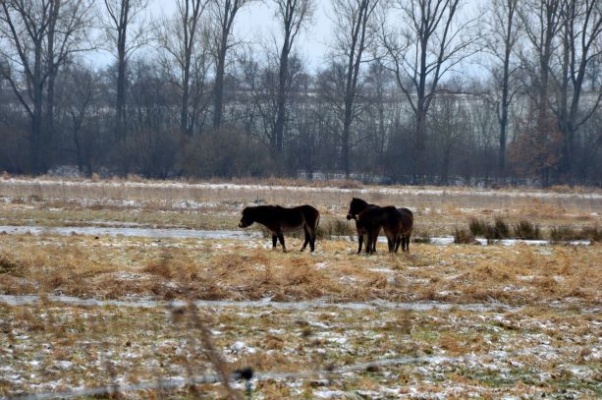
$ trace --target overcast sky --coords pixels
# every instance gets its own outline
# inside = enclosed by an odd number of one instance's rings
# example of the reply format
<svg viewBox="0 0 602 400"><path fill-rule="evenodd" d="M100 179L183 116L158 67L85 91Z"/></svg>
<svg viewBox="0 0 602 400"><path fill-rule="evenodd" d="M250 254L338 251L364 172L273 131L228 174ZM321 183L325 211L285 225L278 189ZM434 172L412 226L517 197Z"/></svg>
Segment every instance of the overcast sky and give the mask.
<svg viewBox="0 0 602 400"><path fill-rule="evenodd" d="M333 23L329 17L332 13L330 0L316 0L317 6L312 20L300 34L295 45L295 50L306 63L310 73L320 69L324 64L329 48L332 43ZM263 51L261 45L269 43L273 45L273 39L274 35L279 41L281 37L280 28L275 19L274 10L274 5L272 1L250 2L240 10L236 17L234 27L234 34L237 40L248 43L259 51ZM169 17L174 15L176 9L175 0L149 0L148 18ZM114 61L114 57L105 51L95 54L88 58L95 64L101 66ZM476 11L481 0L467 0L462 9L462 13L471 13Z"/></svg>
<svg viewBox="0 0 602 400"><path fill-rule="evenodd" d="M279 27L275 22L273 2L268 1L263 2L252 2L241 9L236 17L234 25L236 39L254 44L258 46L262 43L270 43L273 36L281 37ZM316 9L312 21L300 35L297 40L295 49L308 64L311 70L318 68L328 50L328 44L331 33L331 22L326 15L330 2L318 0ZM152 16L161 14L169 16L176 11L175 1L150 0L149 6Z"/></svg>

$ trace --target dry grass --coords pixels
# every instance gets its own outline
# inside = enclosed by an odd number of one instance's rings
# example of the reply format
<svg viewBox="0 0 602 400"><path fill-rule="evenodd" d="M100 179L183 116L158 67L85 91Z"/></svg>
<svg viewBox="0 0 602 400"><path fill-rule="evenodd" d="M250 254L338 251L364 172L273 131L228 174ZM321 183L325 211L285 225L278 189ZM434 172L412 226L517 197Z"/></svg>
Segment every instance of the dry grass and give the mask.
<svg viewBox="0 0 602 400"><path fill-rule="evenodd" d="M503 395L524 398L570 396L584 399L601 397L602 359L599 340L602 275L602 245L598 242L588 246L500 246L412 244L410 254L387 255L381 242L376 256L355 255L357 244L349 239L354 224L343 219L350 196L358 195L376 203L405 205L415 210L418 236L452 233L472 219L503 222L507 227L538 228L550 233L556 227L569 227L575 232L599 232L600 199L576 197L564 187L539 200L507 191L494 196L455 189L434 193L369 188L337 189L306 186L307 190L286 191L273 182L260 187L184 186L125 181L80 183L74 187L60 182L0 183L0 216L7 225L113 224L233 229L243 205L255 201L316 204L324 216L316 253L272 251L270 239L234 240L159 239L118 236L0 234L0 295L40 295L40 302L24 305L0 304L0 397L27 392L62 392L77 388L118 387L109 397L183 399L240 397L246 389L240 383L229 389L226 376L234 369L250 366L263 375L250 389L255 399L314 398L329 390L339 397L388 398L499 398ZM119 394L119 386L208 374L219 376L223 384L198 383L162 390L151 388ZM151 300L160 302L147 308L104 304L93 306L54 302L54 295L125 302ZM301 239L287 236L288 249L300 249ZM188 302L222 300L234 303L202 303L195 307ZM398 360L390 364L377 364L379 359ZM434 302L447 308L428 308ZM242 301L260 301L249 306Z"/></svg>
<svg viewBox="0 0 602 400"><path fill-rule="evenodd" d="M287 253L267 249L269 240L257 239L248 244L237 240L206 240L201 243L193 240L130 238L71 236L5 235L0 256L0 292L6 294L61 294L79 297L107 299L121 299L135 296L161 299L248 300L271 298L275 301L293 301L324 299L337 302L364 301L383 299L400 301L435 300L456 303L468 303L494 300L514 305L567 301L591 305L600 303L602 246L482 246L466 245L438 246L426 244L412 244L412 254L391 255L384 253L385 244L379 244L380 253L373 257L353 254L357 244L344 240L320 240L315 255L294 251ZM291 238L289 248L299 248L302 240Z"/></svg>
<svg viewBox="0 0 602 400"><path fill-rule="evenodd" d="M74 226L102 221L157 226L173 226L203 229L233 229L244 205L259 203L294 205L308 203L317 207L325 218L335 221L345 216L351 197L356 196L378 204L391 204L408 207L415 212L417 230L429 236L453 235L455 227L466 223L470 218L503 219L512 226L520 221L526 220L547 230L556 226L568 226L576 230L602 225L602 193L598 190L577 188L570 192L565 187L562 191L518 190L509 189L495 190L471 190L466 188L392 187L368 187L342 184L337 186L301 181L292 182L277 180L225 183L109 180L59 181L50 179L24 180L6 178L0 181L0 216L6 224L27 225L34 221L43 225L70 225Z"/></svg>

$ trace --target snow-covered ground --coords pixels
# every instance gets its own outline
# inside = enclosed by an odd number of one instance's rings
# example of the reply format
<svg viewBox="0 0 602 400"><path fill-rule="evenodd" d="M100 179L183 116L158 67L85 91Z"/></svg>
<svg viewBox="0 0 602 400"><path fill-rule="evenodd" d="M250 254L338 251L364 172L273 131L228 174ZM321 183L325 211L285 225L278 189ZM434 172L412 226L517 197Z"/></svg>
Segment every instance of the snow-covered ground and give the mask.
<svg viewBox="0 0 602 400"><path fill-rule="evenodd" d="M198 264L205 253L241 253L219 273L211 275L212 263L195 268L196 280L224 291L246 289L256 283L225 283L250 258L265 275L265 282L275 278L266 271L280 267L282 253L256 252L272 245L257 231L187 229L121 221L76 221L75 226L61 225L61 218L46 226L27 220L21 225L0 225L3 241L0 251L8 253L5 245L24 246L19 237L34 243L32 254L25 260L40 269L29 295L7 295L11 287L0 293L0 399L108 397L116 390L125 398L214 398L225 395L207 351L212 345L231 369L252 367L255 374L249 384L233 379L234 388L254 399L454 399L477 398L508 399L602 399L602 308L598 297L579 287L567 287L580 281L571 274L576 256L592 249L588 242L574 242L575 247L556 250L543 241L526 241L542 247L521 246L519 241L502 241L476 254L455 254L449 237L431 238L430 248L407 255L367 257L353 255L355 245L335 237L342 244L326 256L323 243L312 256L290 255L293 265L319 275L340 268L336 283L352 287L369 280L380 300L334 302L335 297L293 301L276 301L272 296L240 301L210 301L194 299L191 304L179 298L167 300L151 292L169 284L179 291L184 283L141 271L144 264L108 272L100 285L123 285L146 280L150 289L142 295L132 292L123 297L63 295L58 291L38 295L35 281L51 271L47 261L53 249L77 252L80 245L98 246L100 254L123 255L126 239L137 260L160 246L136 238L157 238L166 243L157 252L187 253ZM96 204L134 210L155 199L124 197L121 188L166 190L163 202L172 210L205 210L216 216L224 206L224 202L192 198L191 193L234 191L250 192L243 200L228 204L227 214L237 214L241 207L273 192L331 194L338 200L332 211L339 214L351 195L447 198L453 196L528 198L561 201L577 199L590 207L592 218L599 219L602 193L570 193L530 190L483 190L389 187L347 189L324 187L157 182L33 180L12 178L0 180L0 192L10 185L0 199L8 205L17 204L37 190L84 207ZM506 299L513 299L534 288L536 283L551 301L499 300L494 294L503 293ZM26 280L10 263L0 264L0 275L10 276L14 284ZM93 272L56 274L57 279L94 280ZM514 263L525 262L526 268L503 269L510 245ZM500 291L479 287L481 276L504 288ZM418 289L431 294L431 300L410 301ZM70 187L97 195L70 198ZM474 301L460 302L462 291L474 293ZM424 213L447 213L446 208L421 208ZM241 247L239 238L251 242L258 248ZM61 203L44 209L61 214ZM34 253L43 243L50 253ZM69 244L52 235L69 236ZM89 237L109 236L105 243ZM330 282L325 280L323 291L327 293ZM177 241L194 239L179 247ZM541 264L550 269L533 271ZM363 264L358 273L353 263ZM188 192L175 196L171 191ZM53 200L44 194L43 201Z"/></svg>

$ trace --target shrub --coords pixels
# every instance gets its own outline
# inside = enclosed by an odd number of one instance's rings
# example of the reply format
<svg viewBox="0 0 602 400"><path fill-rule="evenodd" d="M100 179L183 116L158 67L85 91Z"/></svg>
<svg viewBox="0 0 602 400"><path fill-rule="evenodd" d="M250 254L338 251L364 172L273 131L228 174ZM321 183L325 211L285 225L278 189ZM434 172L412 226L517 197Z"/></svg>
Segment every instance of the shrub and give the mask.
<svg viewBox="0 0 602 400"><path fill-rule="evenodd" d="M481 236L487 239L488 242L490 242L510 237L510 230L508 224L499 217L495 219L494 224L489 224L483 220L479 220L474 218L469 221L469 228L470 232L474 237Z"/></svg>
<svg viewBox="0 0 602 400"><path fill-rule="evenodd" d="M499 217L495 219L494 228L494 238L497 239L505 239L510 237L510 229L507 223Z"/></svg>
<svg viewBox="0 0 602 400"><path fill-rule="evenodd" d="M598 242L602 241L602 228L592 227L584 227L582 230L582 236L593 242Z"/></svg>
<svg viewBox="0 0 602 400"><path fill-rule="evenodd" d="M268 175L272 172L273 166L270 155L266 148L253 140L248 135L232 129L223 129L218 131L204 134L194 138L186 148L182 165L182 171L186 176L205 177L203 178L220 177L229 178L247 176L259 177Z"/></svg>
<svg viewBox="0 0 602 400"><path fill-rule="evenodd" d="M525 220L521 220L519 223L514 226L514 235L517 239L528 240L541 240L541 233L539 228L529 221Z"/></svg>
<svg viewBox="0 0 602 400"><path fill-rule="evenodd" d="M558 242L576 240L584 240L589 238L585 235L583 230L579 232L572 228L568 226L562 226L558 227L555 227L550 230L550 238L552 242Z"/></svg>
<svg viewBox="0 0 602 400"><path fill-rule="evenodd" d="M483 220L480 220L475 218L471 218L469 221L469 230L471 234L475 237L479 236L483 236L483 237L487 236L488 231L488 227L487 223Z"/></svg>
<svg viewBox="0 0 602 400"><path fill-rule="evenodd" d="M3 273L8 273L13 275L17 275L21 268L19 264L12 260L7 257L7 256L3 254L1 255L0 256L0 273L5 274Z"/></svg>
<svg viewBox="0 0 602 400"><path fill-rule="evenodd" d="M472 231L464 229L458 228L456 226L454 233L454 243L457 244L469 244L474 243L475 239L475 236L470 232Z"/></svg>

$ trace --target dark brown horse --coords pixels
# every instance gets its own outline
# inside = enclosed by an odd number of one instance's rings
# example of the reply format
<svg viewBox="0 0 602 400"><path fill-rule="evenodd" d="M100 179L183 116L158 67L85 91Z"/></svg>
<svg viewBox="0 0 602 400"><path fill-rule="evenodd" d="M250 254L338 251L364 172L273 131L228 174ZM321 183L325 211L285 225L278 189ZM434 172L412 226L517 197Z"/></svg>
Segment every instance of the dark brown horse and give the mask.
<svg viewBox="0 0 602 400"><path fill-rule="evenodd" d="M356 223L356 228L358 239L358 249L357 254L361 253L364 240L366 237L366 247L365 249L366 253L375 253L375 247L377 237L380 231L380 226L377 228L365 218L362 222L358 219L358 215L369 208L380 208L377 205L368 203L362 199L356 198L354 197L351 202L346 218L349 220L354 219ZM376 237L376 239L371 240L372 237ZM372 247L367 247L369 243ZM373 231L379 229L375 232Z"/></svg>
<svg viewBox="0 0 602 400"><path fill-rule="evenodd" d="M399 235L396 241L395 252L397 252L401 244L402 251L409 252L409 246L411 234L412 234L414 217L412 211L406 208L399 208L398 210L401 216L399 231Z"/></svg>
<svg viewBox="0 0 602 400"><path fill-rule="evenodd" d="M367 237L365 252L370 254L375 252L375 246L381 226L387 238L389 252L397 252L401 245L403 251L409 251L409 242L413 224L413 214L408 208L397 209L392 206L381 207L367 202L358 198L353 198L347 215L347 219L355 219L358 236L358 253L361 252L364 236Z"/></svg>
<svg viewBox="0 0 602 400"><path fill-rule="evenodd" d="M397 209L392 206L381 207L377 205L368 203L362 199L356 198L352 198L347 216L347 220L354 219L356 222L356 226L358 237L358 253L361 252L365 236L366 240L365 252L372 255L376 250L376 244L380 230L383 229L387 238L388 246L390 253L395 250L398 233L397 231L401 218Z"/></svg>
<svg viewBox="0 0 602 400"><path fill-rule="evenodd" d="M238 227L245 228L256 222L265 226L272 234L273 249L279 240L284 252L287 251L285 244L283 233L303 229L305 236L305 240L301 249L302 252L309 243L310 249L313 253L315 246L316 229L319 223L320 215L318 210L309 205L304 205L291 208L287 208L275 205L263 205L265 206L246 207L242 212L242 217Z"/></svg>
<svg viewBox="0 0 602 400"><path fill-rule="evenodd" d="M368 239L366 245L366 253L375 253L375 248L379 233L382 228L387 239L389 253L393 253L397 249L401 236L402 216L397 208L390 206L381 207L377 206L375 207L369 207L357 215L356 220L356 227L360 227L362 231L366 231Z"/></svg>
<svg viewBox="0 0 602 400"><path fill-rule="evenodd" d="M383 208L379 207L370 207L357 215L355 220L356 222L356 227L358 238L358 255L361 251L365 236L365 251L367 254L371 254L375 253L377 240L382 227L383 212ZM387 238L387 239L389 243L389 238Z"/></svg>

